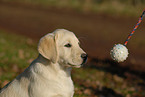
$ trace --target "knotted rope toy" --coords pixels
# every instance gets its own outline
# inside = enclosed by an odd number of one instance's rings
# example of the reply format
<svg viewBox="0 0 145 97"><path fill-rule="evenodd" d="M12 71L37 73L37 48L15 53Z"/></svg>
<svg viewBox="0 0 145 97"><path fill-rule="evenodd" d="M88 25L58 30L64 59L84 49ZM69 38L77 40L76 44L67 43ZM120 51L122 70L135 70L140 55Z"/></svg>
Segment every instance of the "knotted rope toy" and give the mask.
<svg viewBox="0 0 145 97"><path fill-rule="evenodd" d="M128 42L134 33L135 31L138 27L142 20L145 16L145 8L142 14L139 18L138 22L137 23L134 27L132 31L127 38L123 45L121 44L115 44L111 50L110 53L112 59L118 62L122 62L125 61L128 56L129 52L128 54L128 50L126 46Z"/></svg>

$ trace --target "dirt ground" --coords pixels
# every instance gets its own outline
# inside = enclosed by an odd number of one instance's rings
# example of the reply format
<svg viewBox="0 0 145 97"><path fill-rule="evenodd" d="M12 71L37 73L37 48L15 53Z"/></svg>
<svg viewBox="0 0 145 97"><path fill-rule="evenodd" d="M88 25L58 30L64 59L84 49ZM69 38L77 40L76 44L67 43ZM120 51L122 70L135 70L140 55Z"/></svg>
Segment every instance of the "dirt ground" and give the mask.
<svg viewBox="0 0 145 97"><path fill-rule="evenodd" d="M132 29L133 29L133 27L136 23L138 19L138 17L126 17L120 16L122 17L116 16L103 14L89 13L84 13L70 9L64 8L54 8L52 7L44 8L41 6L35 6L18 4L14 4L4 3L0 2L0 28L10 33L14 33L24 35L29 37L37 41L44 35L49 32L51 32L59 28L64 28L73 31L77 36L80 39L82 46L86 51L89 55L89 61L95 61L103 63L115 64L121 66L123 71L122 72L125 70L131 71L131 73L136 74L139 76L143 77L145 69L145 42L144 38L145 34L145 20L143 20L143 21L129 42L128 47L130 54L129 53L129 58L124 62L119 64L112 61L110 57L110 50L114 44L119 43L123 43ZM120 69L120 66L116 68Z"/></svg>

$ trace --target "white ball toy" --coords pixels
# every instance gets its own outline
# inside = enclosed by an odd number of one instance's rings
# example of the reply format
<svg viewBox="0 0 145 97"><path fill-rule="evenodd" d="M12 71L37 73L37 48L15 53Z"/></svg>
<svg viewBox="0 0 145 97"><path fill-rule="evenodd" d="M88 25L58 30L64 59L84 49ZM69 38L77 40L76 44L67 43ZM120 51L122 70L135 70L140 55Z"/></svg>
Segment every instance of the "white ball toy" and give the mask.
<svg viewBox="0 0 145 97"><path fill-rule="evenodd" d="M114 46L111 50L110 52L112 59L118 62L122 62L125 61L128 56L129 52L128 54L128 49L126 48L127 47L121 44L117 44L115 45Z"/></svg>
<svg viewBox="0 0 145 97"><path fill-rule="evenodd" d="M135 31L138 27L142 20L145 16L145 10L144 10L141 16L140 16L138 21L137 24L136 24L131 32L124 43L124 45L120 44L114 45L114 46L111 51L110 53L113 60L117 61L118 62L123 62L125 59L126 61L126 59L128 56L128 49L126 47L127 44L130 38L131 38Z"/></svg>

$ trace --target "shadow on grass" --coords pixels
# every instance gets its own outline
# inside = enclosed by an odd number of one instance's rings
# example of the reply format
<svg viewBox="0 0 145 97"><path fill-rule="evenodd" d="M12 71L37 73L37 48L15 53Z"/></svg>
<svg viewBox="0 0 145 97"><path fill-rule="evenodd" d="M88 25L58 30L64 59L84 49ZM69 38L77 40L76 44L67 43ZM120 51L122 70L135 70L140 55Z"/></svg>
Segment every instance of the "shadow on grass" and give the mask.
<svg viewBox="0 0 145 97"><path fill-rule="evenodd" d="M90 85L86 80L76 79L75 78L75 82L77 82L80 86L84 88L84 90L81 91L85 91L85 89L88 89L92 92L91 93L89 96L90 97L124 97L124 96L118 93L117 93L112 89L105 86L99 88L98 86Z"/></svg>
<svg viewBox="0 0 145 97"><path fill-rule="evenodd" d="M145 72L139 71L140 70L136 71L138 70L131 70L131 67L125 66L120 66L122 65L110 59L106 59L102 60L97 58L90 58L90 61L87 63L89 64L84 67L91 68L95 68L99 70L103 70L104 71L112 73L110 74L115 74L121 77L125 78L129 77L133 78L137 78L138 77L145 81L145 75L144 77L145 73ZM128 63L126 64L130 64L132 63Z"/></svg>
<svg viewBox="0 0 145 97"><path fill-rule="evenodd" d="M91 87L89 88L92 90L93 90L95 95L99 95L99 97L124 97L120 94L116 93L113 89L105 87L103 87L100 89L96 88L98 89L95 89Z"/></svg>

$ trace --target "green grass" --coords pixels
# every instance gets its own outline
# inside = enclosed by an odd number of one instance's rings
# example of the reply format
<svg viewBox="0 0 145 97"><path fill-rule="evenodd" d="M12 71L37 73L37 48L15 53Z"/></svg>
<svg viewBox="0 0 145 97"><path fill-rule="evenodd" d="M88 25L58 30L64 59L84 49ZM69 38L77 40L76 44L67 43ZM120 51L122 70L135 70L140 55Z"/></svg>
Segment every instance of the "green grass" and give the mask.
<svg viewBox="0 0 145 97"><path fill-rule="evenodd" d="M37 50L36 43L31 40L31 39L17 35L15 35L8 33L5 32L0 30L0 67L2 71L0 71L1 72L3 73L0 75L0 79L3 83L4 80L9 80L13 79L13 76L14 78L16 74L12 73L14 72L18 73L20 72L30 64L31 60L35 58L37 55Z"/></svg>
<svg viewBox="0 0 145 97"><path fill-rule="evenodd" d="M68 8L73 9L84 12L88 12L103 13L113 15L123 15L127 16L125 15L134 16L138 16L139 13L140 15L143 9L144 9L145 1L141 0L13 0L14 1L8 0L3 0L1 1L8 2L15 2L27 4L34 5L39 5L47 8L48 6L60 8ZM135 3L133 2L135 1Z"/></svg>
<svg viewBox="0 0 145 97"><path fill-rule="evenodd" d="M112 90L116 93L120 94L124 96L131 97L137 97L137 96L141 97L145 96L144 91L145 90L140 90L140 87L138 87L138 83L143 83L143 80L139 79L133 79L133 81L123 78L115 74L110 74L112 73L102 70L98 70L94 68L90 68L84 67L86 68L73 69L72 74L72 78L74 82L75 86L75 93L74 97L92 97L95 95L97 95L97 97L101 97L101 94L95 94L96 91L102 91L103 86ZM0 30L0 87L2 87L4 81L10 81L16 77L19 74L27 67L28 67L32 60L36 58L38 54L37 49L37 43L26 37L18 35L7 33L4 31ZM138 95L136 96L133 95Z"/></svg>

